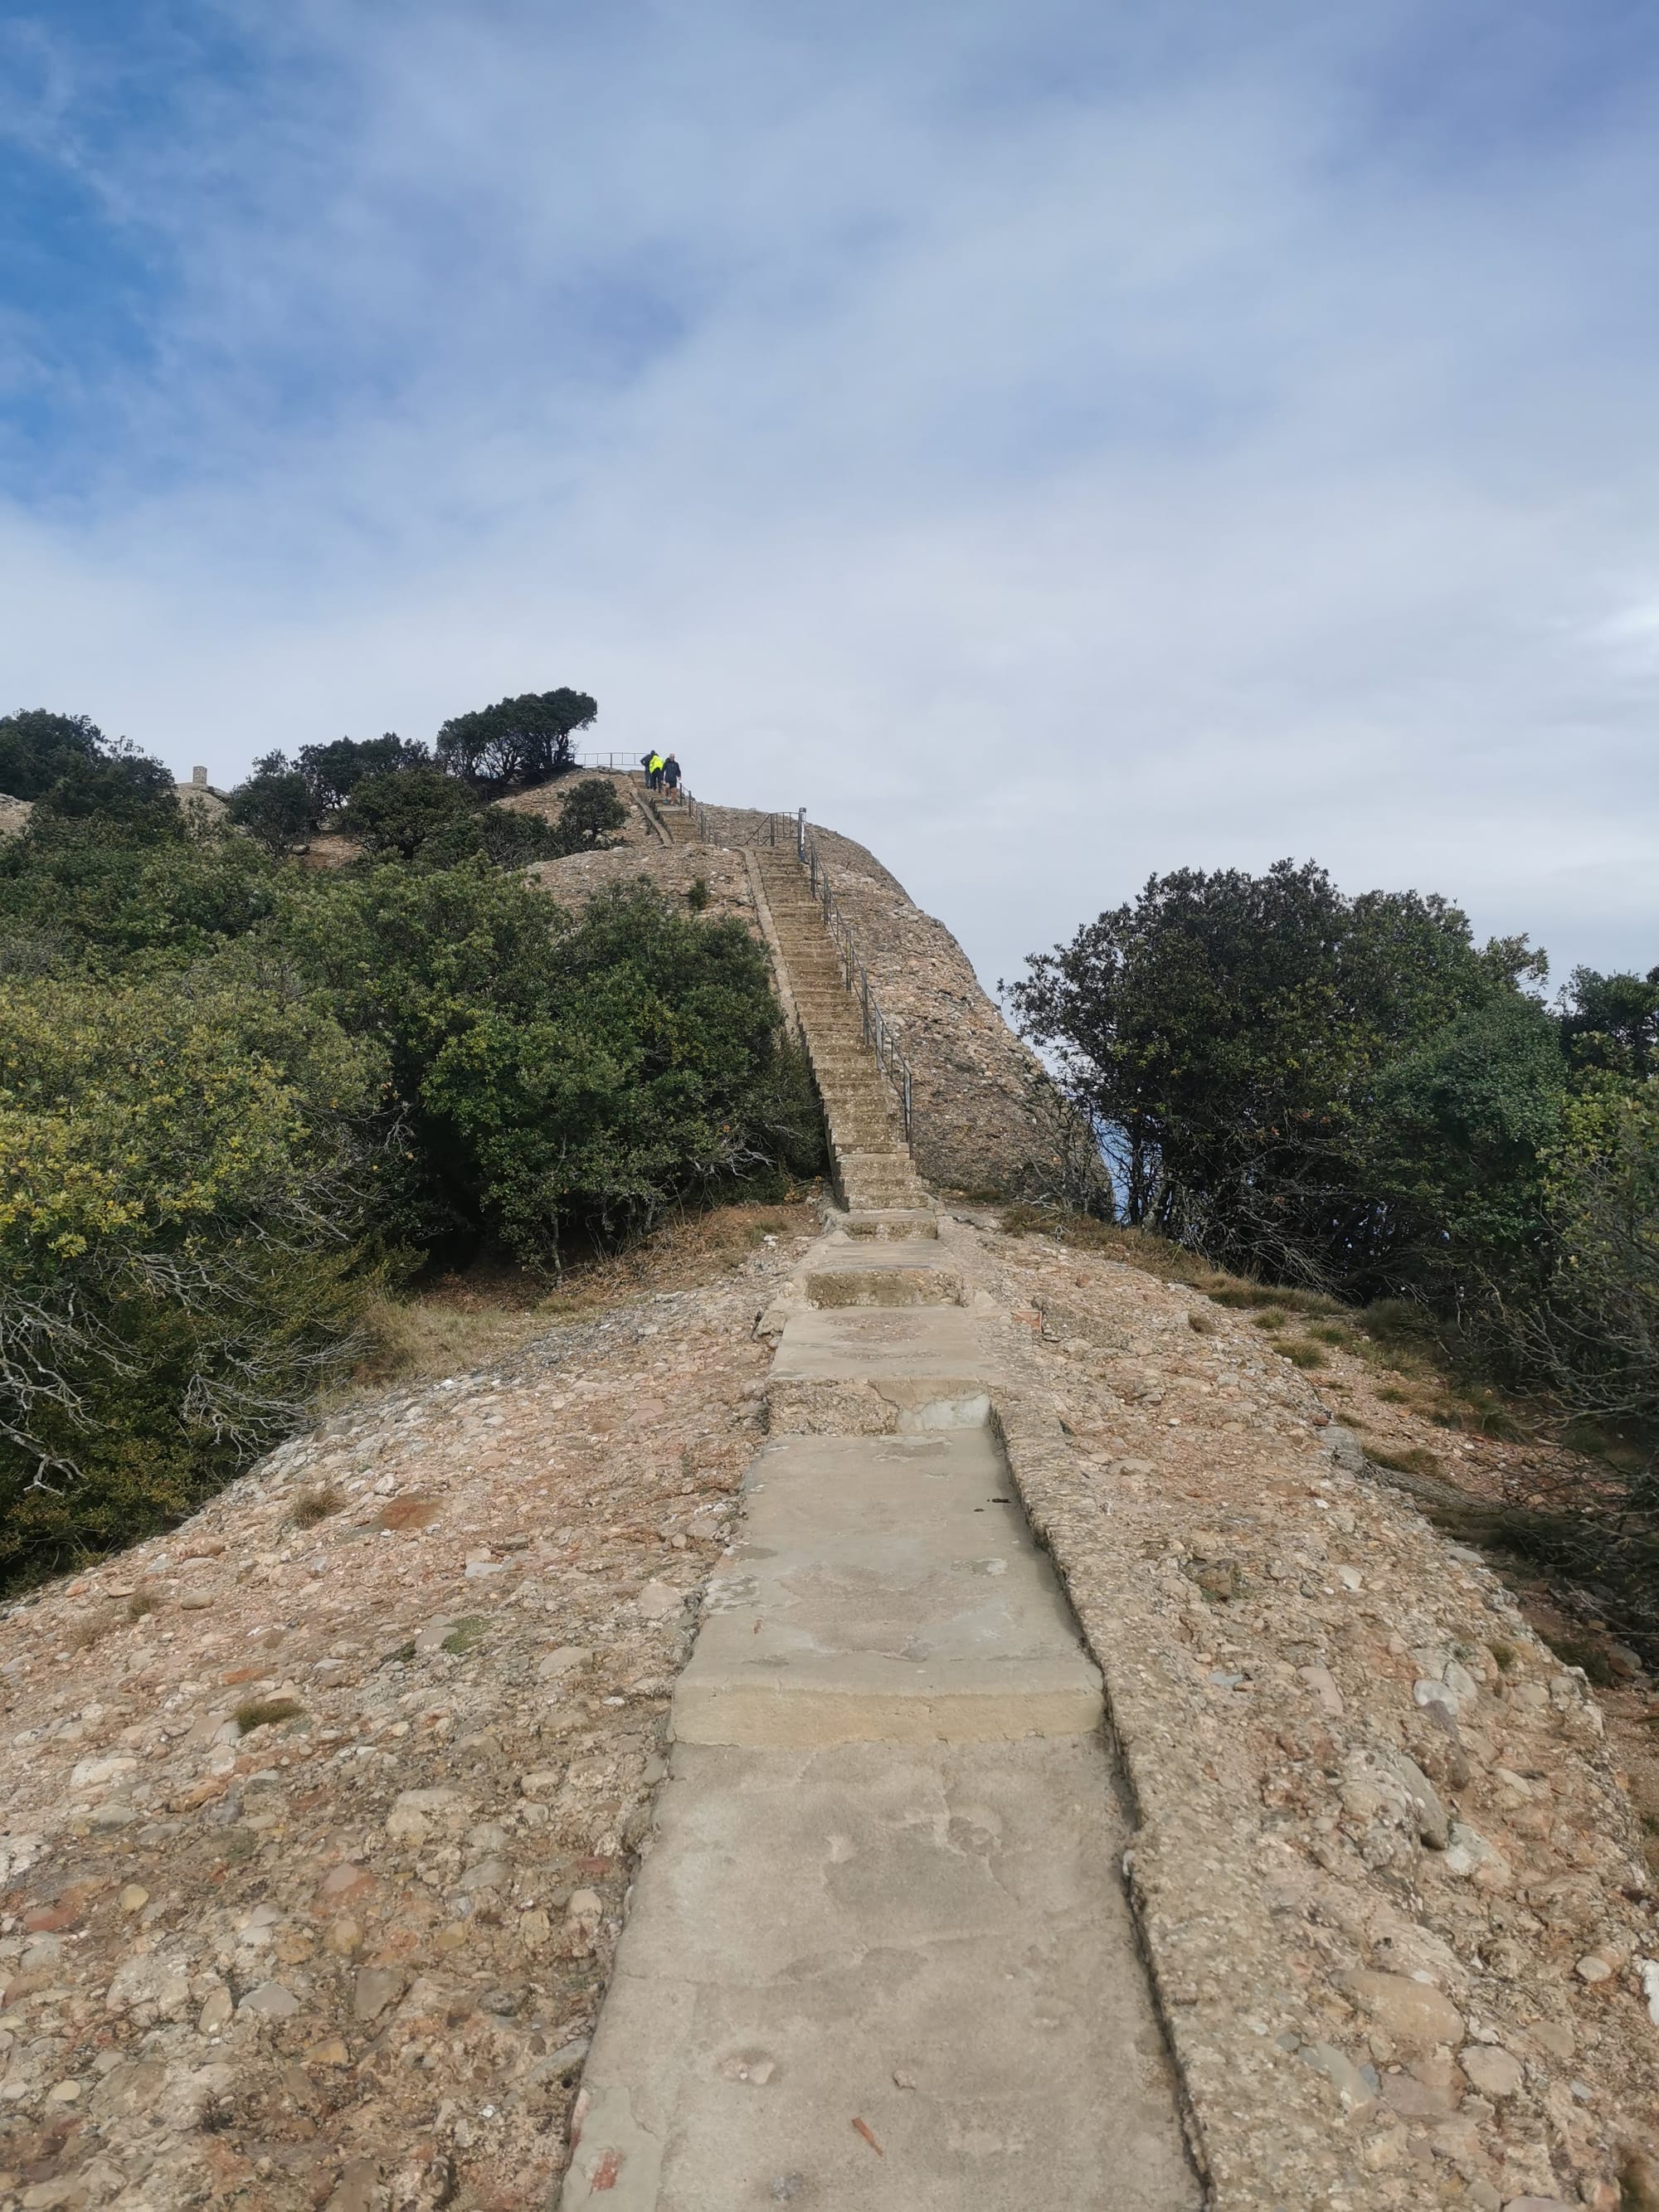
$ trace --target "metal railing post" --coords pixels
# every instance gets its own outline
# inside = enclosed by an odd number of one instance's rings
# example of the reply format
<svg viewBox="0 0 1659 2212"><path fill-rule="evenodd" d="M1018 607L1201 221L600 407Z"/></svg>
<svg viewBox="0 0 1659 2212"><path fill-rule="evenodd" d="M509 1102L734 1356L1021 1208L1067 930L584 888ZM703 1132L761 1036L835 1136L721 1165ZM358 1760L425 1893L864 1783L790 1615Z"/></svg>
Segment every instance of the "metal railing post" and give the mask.
<svg viewBox="0 0 1659 2212"><path fill-rule="evenodd" d="M798 857L804 858L805 851L805 836L806 809L803 806L798 810L797 824L797 847Z"/></svg>

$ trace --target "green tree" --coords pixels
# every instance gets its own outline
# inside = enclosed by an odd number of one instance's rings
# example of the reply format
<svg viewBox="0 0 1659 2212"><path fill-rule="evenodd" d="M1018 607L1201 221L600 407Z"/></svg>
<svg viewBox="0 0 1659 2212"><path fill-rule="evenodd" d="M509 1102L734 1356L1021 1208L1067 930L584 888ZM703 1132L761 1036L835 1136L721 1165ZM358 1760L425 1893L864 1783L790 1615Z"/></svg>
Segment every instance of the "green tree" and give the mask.
<svg viewBox="0 0 1659 2212"><path fill-rule="evenodd" d="M574 766L573 737L577 731L591 726L597 717L597 703L587 695L563 687L542 694L520 695L448 720L439 732L436 750L440 764L471 784L488 788L526 787L548 781Z"/></svg>
<svg viewBox="0 0 1659 2212"><path fill-rule="evenodd" d="M252 836L272 857L283 858L319 826L320 815L311 786L303 774L278 750L256 759L252 775L231 793L227 811L229 821Z"/></svg>
<svg viewBox="0 0 1659 2212"><path fill-rule="evenodd" d="M357 784L339 815L337 825L342 833L357 842L372 858L395 855L405 860L416 859L431 840L447 838L447 854L453 858L458 841L470 848L476 844L477 833L471 820L478 805L476 794L454 777L430 765L417 765L368 777Z"/></svg>
<svg viewBox="0 0 1659 2212"><path fill-rule="evenodd" d="M0 719L0 793L22 799L37 800L75 763L91 763L102 757L106 744L103 733L87 716L59 714L45 709L21 710Z"/></svg>
<svg viewBox="0 0 1659 2212"><path fill-rule="evenodd" d="M1561 1030L1571 1060L1577 1067L1604 1069L1643 1079L1659 1071L1659 966L1641 975L1628 972L1603 975L1583 966L1574 969L1562 1001Z"/></svg>
<svg viewBox="0 0 1659 2212"><path fill-rule="evenodd" d="M554 1266L572 1229L611 1238L647 1224L676 1200L817 1164L821 1139L805 1070L783 1045L763 954L738 923L696 923L644 888L599 900L574 925L535 886L478 860L443 872L382 866L359 876L296 883L283 935L349 1030L384 1054L392 1085L385 1191L389 1232L425 1246L445 1237L503 1237L528 1264Z"/></svg>
<svg viewBox="0 0 1659 2212"><path fill-rule="evenodd" d="M1025 1034L1050 1049L1066 1092L1091 1117L1119 1175L1127 1218L1200 1248L1216 1261L1373 1291L1410 1266L1406 1247L1421 1226L1397 1201L1367 1183L1365 1122L1380 1071L1451 1023L1518 990L1539 960L1518 940L1475 948L1465 916L1442 899L1411 892L1343 896L1321 868L1281 861L1265 875L1184 871L1151 880L1137 901L1103 915L1067 945L1033 959L1010 995Z"/></svg>
<svg viewBox="0 0 1659 2212"><path fill-rule="evenodd" d="M555 852L561 856L602 848L627 822L628 814L610 780L594 776L580 781L564 799L555 830Z"/></svg>
<svg viewBox="0 0 1659 2212"><path fill-rule="evenodd" d="M348 738L300 748L296 765L309 786L319 816L331 814L344 805L358 785L368 777L430 763L429 750L418 741L404 739L388 732L378 739L354 740Z"/></svg>
<svg viewBox="0 0 1659 2212"><path fill-rule="evenodd" d="M161 980L0 981L0 1579L38 1575L181 1516L240 1465L284 1435L328 1372L351 1355L355 1320L372 1279L354 1241L371 1167L365 1144L380 1084L373 1054L246 951Z"/></svg>

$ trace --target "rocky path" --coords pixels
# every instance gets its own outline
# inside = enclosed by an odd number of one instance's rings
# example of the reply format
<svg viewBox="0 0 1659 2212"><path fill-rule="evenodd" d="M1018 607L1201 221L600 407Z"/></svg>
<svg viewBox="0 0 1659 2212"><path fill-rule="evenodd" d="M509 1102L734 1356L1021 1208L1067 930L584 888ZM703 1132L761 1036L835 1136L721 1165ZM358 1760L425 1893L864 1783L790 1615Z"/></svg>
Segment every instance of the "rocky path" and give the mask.
<svg viewBox="0 0 1659 2212"><path fill-rule="evenodd" d="M860 2212L1009 2212L1035 2203L1194 2212L1200 2195L1183 2146L1179 2106L1117 1865L1127 1836L1103 1734L1100 1679L1022 1513L991 1418L998 1377L965 1277L913 1166L823 924L792 852L765 850L760 869L777 946L823 1098L837 1184L848 1204L760 1322L778 1340L767 1387L768 1444L749 1468L734 1557L710 1582L696 1647L674 1691L672 1765L578 2103L563 2211L717 2212L790 2202Z"/></svg>
<svg viewBox="0 0 1659 2212"><path fill-rule="evenodd" d="M735 1555L711 1581L696 1647L674 1691L672 1768L584 2081L563 2206L697 2212L791 2203L875 2212L1006 2212L1034 2203L1182 2212L1200 2202L1117 1863L1127 1837L1103 1738L1100 1681L1046 1562L1034 1547L988 1417L994 1376L952 1253L936 1240L856 1241L840 1225L807 1255L770 1322L782 1324L769 1389L770 1441L749 1468Z"/></svg>

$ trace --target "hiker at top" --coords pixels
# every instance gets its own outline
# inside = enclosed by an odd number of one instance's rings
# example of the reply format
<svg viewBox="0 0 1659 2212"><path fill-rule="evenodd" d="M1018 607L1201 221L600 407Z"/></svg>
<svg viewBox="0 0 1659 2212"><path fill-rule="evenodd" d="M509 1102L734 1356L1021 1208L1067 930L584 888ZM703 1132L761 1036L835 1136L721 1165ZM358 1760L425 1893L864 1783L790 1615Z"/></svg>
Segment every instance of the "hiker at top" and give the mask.
<svg viewBox="0 0 1659 2212"><path fill-rule="evenodd" d="M672 750L663 763L661 780L671 797L678 800L682 775L680 766L675 755Z"/></svg>
<svg viewBox="0 0 1659 2212"><path fill-rule="evenodd" d="M654 793L661 789L665 763L663 757L654 750L642 758L642 764L645 768L647 789Z"/></svg>

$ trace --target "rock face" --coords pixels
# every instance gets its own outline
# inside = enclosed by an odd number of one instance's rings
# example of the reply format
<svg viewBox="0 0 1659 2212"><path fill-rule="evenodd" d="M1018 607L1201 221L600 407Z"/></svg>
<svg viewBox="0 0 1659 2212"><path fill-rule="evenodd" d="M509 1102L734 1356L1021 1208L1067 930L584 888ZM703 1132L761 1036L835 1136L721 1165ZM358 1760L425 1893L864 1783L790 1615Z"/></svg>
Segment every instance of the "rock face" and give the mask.
<svg viewBox="0 0 1659 2212"><path fill-rule="evenodd" d="M21 835L27 828L33 810L33 802L0 793L0 842Z"/></svg>

